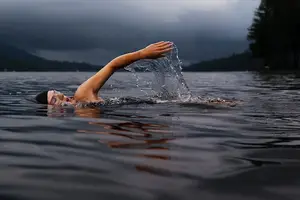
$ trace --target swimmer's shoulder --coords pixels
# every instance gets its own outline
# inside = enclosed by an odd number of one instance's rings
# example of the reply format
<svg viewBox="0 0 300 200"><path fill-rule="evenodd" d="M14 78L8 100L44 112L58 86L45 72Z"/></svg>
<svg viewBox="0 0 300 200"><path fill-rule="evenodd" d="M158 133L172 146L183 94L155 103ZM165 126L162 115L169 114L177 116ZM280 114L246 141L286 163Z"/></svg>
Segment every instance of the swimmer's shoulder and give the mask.
<svg viewBox="0 0 300 200"><path fill-rule="evenodd" d="M87 103L102 103L105 101L100 97L98 96L93 93L90 92L86 93L78 92L76 91L74 95L74 97L73 97L76 102Z"/></svg>

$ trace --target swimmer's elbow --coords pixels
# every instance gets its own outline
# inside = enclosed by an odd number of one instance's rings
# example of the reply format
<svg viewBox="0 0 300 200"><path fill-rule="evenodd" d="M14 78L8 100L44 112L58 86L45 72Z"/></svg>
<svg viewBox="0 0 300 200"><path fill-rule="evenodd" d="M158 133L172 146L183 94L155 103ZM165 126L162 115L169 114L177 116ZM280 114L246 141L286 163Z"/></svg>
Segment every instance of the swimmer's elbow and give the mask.
<svg viewBox="0 0 300 200"><path fill-rule="evenodd" d="M112 71L116 71L129 65L136 61L140 60L142 57L141 58L141 54L138 50L137 52L128 53L120 56L112 60L107 66L107 67L111 68Z"/></svg>
<svg viewBox="0 0 300 200"><path fill-rule="evenodd" d="M113 63L113 62L109 64L105 67L106 69L106 71L108 71L112 73L120 69L121 67L122 66L118 63Z"/></svg>
<svg viewBox="0 0 300 200"><path fill-rule="evenodd" d="M105 71L114 72L122 68L125 64L126 63L125 60L119 57L116 58L106 65L104 68Z"/></svg>

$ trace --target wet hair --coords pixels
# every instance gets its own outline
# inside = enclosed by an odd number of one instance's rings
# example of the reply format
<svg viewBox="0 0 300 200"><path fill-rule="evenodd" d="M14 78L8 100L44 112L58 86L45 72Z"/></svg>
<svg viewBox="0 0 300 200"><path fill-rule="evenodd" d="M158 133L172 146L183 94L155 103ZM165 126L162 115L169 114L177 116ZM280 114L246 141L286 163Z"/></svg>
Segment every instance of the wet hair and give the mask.
<svg viewBox="0 0 300 200"><path fill-rule="evenodd" d="M48 91L44 91L42 92L37 95L36 95L35 99L37 103L42 104L48 104Z"/></svg>

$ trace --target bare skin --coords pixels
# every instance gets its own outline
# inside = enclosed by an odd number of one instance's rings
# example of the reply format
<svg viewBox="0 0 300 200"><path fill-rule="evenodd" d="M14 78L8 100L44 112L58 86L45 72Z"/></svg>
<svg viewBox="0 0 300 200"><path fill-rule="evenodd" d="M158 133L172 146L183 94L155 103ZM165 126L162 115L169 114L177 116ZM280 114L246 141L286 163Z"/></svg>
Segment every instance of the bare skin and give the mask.
<svg viewBox="0 0 300 200"><path fill-rule="evenodd" d="M164 57L166 53L170 52L173 48L173 42L168 42L162 41L150 45L142 49L135 52L125 54L118 57L109 62L109 63L94 75L80 85L77 89L73 97L68 97L61 93L56 91L52 90L48 92L48 104L53 105L61 105L65 102L70 102L68 103L74 104L78 102L99 102L103 101L98 95L101 88L112 75L116 71L129 65L139 60L144 59L155 59L159 58Z"/></svg>

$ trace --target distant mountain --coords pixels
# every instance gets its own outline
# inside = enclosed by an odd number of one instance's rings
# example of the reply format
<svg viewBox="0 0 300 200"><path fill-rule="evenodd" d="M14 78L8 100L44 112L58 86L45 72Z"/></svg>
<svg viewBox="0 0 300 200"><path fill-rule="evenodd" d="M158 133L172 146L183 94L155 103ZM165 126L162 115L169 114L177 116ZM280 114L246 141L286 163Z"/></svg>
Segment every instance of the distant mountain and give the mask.
<svg viewBox="0 0 300 200"><path fill-rule="evenodd" d="M83 63L60 61L53 61L42 58L31 54L21 49L8 45L0 43L0 71L97 71L104 66L100 66L92 65L87 63ZM225 58L216 59L208 61L204 61L199 63L193 64L183 68L183 71L250 71L258 69L258 62L253 59L250 52L246 52L239 54L233 54L232 56Z"/></svg>
<svg viewBox="0 0 300 200"><path fill-rule="evenodd" d="M246 52L238 54L234 54L228 57L224 58L215 59L194 64L188 66L184 68L183 67L183 71L251 71L258 70L261 63L257 60L253 60L251 53L246 51Z"/></svg>
<svg viewBox="0 0 300 200"><path fill-rule="evenodd" d="M5 44L0 44L0 71L78 71L97 71L104 66L98 66L85 63L68 62L54 61L49 60L33 55L29 53L24 50Z"/></svg>

